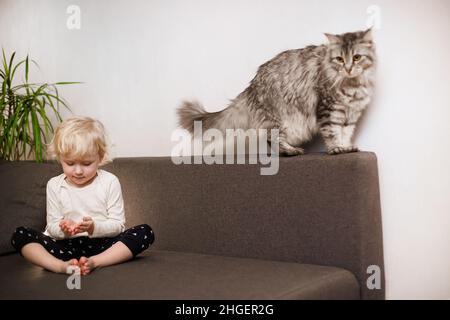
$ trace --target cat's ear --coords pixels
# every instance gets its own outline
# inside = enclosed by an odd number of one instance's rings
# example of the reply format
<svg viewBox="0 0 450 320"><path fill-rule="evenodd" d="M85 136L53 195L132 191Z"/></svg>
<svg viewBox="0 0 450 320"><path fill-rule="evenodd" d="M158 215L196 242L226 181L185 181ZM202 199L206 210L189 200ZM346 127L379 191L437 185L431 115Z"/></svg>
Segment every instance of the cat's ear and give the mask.
<svg viewBox="0 0 450 320"><path fill-rule="evenodd" d="M327 33L324 33L324 34L327 38L330 44L337 44L341 43L341 40L339 36Z"/></svg>
<svg viewBox="0 0 450 320"><path fill-rule="evenodd" d="M372 42L373 40L373 38L372 27L371 27L365 31L363 31L362 40L365 42Z"/></svg>

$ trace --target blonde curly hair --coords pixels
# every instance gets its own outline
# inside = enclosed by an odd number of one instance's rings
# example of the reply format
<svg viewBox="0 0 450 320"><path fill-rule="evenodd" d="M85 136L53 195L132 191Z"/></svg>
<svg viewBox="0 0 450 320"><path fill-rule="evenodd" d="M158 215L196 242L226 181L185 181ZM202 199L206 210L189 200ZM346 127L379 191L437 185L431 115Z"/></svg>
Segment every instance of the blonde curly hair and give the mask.
<svg viewBox="0 0 450 320"><path fill-rule="evenodd" d="M61 158L68 158L80 160L92 155L98 154L100 158L100 165L103 165L113 160L109 158L107 140L104 126L101 122L89 117L77 116L66 120L59 124L55 131L53 138L49 145L47 145L47 154L49 158L56 159L60 162Z"/></svg>

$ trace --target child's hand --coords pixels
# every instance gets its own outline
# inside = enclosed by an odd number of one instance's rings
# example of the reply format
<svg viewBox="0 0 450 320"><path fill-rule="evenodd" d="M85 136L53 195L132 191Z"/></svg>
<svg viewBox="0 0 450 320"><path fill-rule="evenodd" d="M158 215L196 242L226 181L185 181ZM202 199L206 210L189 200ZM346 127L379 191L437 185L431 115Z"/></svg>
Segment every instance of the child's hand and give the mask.
<svg viewBox="0 0 450 320"><path fill-rule="evenodd" d="M86 217L83 217L83 221L77 224L75 228L75 233L88 232L89 235L93 235L92 234L94 230L94 222L91 217Z"/></svg>
<svg viewBox="0 0 450 320"><path fill-rule="evenodd" d="M75 234L75 229L77 225L73 220L69 219L64 219L60 221L59 225L61 229L66 236L71 236Z"/></svg>

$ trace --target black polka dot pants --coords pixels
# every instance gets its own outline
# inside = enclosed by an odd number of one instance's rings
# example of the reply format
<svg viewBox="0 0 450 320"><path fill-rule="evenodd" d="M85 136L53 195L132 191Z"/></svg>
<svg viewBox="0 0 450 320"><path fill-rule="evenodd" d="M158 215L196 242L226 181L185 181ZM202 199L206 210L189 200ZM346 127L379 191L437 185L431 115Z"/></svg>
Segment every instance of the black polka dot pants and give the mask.
<svg viewBox="0 0 450 320"><path fill-rule="evenodd" d="M106 250L118 241L120 241L128 247L132 253L134 257L148 248L154 241L154 233L150 226L146 224L142 224L126 230L117 236L110 238L90 238L85 236L68 239L56 240L40 232L30 228L24 227L18 227L13 234L11 240L12 245L20 254L22 247L29 243L39 243L51 254L57 258L66 261L74 258L78 259L84 256L88 257L96 255Z"/></svg>

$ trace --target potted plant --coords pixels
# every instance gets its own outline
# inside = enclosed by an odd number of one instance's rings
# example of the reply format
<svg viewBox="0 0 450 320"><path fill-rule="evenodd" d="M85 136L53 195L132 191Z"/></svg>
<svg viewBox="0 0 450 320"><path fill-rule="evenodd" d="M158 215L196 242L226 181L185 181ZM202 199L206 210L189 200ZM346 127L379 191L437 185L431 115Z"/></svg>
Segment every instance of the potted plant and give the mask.
<svg viewBox="0 0 450 320"><path fill-rule="evenodd" d="M58 86L77 83L79 82L59 82L51 84L47 83L29 83L29 73L30 61L37 65L37 63L27 57L14 65L15 51L7 61L3 48L2 55L3 59L0 70L0 159L7 160L22 160L33 159L41 163L44 159L45 149L45 145L53 132L54 128L51 119L53 114L57 122L61 122L60 108L61 106L70 110L67 104L58 93ZM24 70L24 74L25 78L21 84L14 84L13 80L21 66Z"/></svg>

